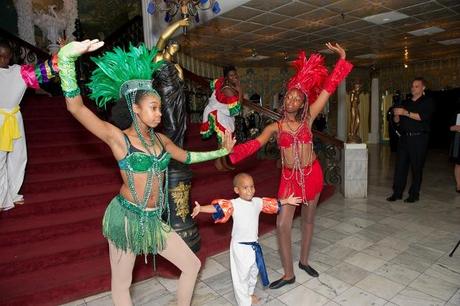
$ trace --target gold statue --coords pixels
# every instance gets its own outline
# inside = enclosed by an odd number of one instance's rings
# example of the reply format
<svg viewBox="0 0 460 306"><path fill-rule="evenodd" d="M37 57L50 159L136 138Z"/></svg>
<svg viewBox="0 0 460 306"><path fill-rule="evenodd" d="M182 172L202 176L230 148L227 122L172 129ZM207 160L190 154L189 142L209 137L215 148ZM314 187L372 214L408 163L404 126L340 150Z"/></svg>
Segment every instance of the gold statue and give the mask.
<svg viewBox="0 0 460 306"><path fill-rule="evenodd" d="M186 97L184 89L184 78L183 71L179 64L174 62L174 56L179 49L178 43L173 41L168 40L179 27L185 27L189 25L189 20L186 18L173 23L166 28L161 35L156 45L158 52L153 62L158 62L164 60L163 64L153 77L153 85L160 95L162 100L162 113L163 131L178 147L183 147L184 136L186 129Z"/></svg>
<svg viewBox="0 0 460 306"><path fill-rule="evenodd" d="M361 143L362 141L359 135L358 136L359 131L360 121L360 114L359 109L360 99L359 97L362 91L362 85L360 82L356 82L353 86L350 97L350 105L351 103L350 111L351 115L349 127L349 131L347 141L347 143Z"/></svg>
<svg viewBox="0 0 460 306"><path fill-rule="evenodd" d="M180 79L183 80L184 78L182 69L179 64L174 62L174 56L179 49L179 44L175 41L168 43L169 39L176 30L180 27L187 27L190 23L188 18L184 18L172 24L165 29L161 35L156 45L158 52L155 58L154 57L154 62L157 62L163 60L170 62L174 64L178 72Z"/></svg>

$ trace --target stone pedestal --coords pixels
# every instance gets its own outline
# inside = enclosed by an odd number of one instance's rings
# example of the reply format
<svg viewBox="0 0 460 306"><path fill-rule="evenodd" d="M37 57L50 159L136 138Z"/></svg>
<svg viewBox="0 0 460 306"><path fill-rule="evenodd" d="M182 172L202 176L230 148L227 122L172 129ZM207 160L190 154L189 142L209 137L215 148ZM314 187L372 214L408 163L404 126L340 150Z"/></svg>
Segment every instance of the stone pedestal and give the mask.
<svg viewBox="0 0 460 306"><path fill-rule="evenodd" d="M366 144L351 144L345 143L343 153L344 151L342 162L342 183L341 190L345 198L367 198L368 178L368 152Z"/></svg>

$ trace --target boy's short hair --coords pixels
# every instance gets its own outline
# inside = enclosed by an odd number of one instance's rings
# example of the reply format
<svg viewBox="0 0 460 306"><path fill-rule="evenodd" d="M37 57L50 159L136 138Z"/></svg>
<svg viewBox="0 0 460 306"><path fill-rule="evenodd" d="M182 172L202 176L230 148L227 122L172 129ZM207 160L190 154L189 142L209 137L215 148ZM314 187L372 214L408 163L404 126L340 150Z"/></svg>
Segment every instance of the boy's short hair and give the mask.
<svg viewBox="0 0 460 306"><path fill-rule="evenodd" d="M252 176L247 173L241 172L243 173L240 173L234 176L233 181L233 186L236 187L237 187L239 183L242 178L247 177L252 179Z"/></svg>

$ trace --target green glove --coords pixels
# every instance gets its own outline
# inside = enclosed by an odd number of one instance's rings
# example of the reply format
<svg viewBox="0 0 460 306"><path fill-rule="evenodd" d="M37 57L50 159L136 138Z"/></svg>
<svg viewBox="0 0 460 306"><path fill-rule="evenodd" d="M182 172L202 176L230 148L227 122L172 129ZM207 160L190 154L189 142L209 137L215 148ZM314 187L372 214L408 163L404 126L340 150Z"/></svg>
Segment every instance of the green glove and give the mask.
<svg viewBox="0 0 460 306"><path fill-rule="evenodd" d="M58 66L60 70L61 86L64 96L70 98L80 95L80 89L77 83L75 66L75 62L78 57L72 50L72 43L69 43L60 49L58 56Z"/></svg>
<svg viewBox="0 0 460 306"><path fill-rule="evenodd" d="M187 151L187 158L185 162L185 164L192 164L206 161L218 158L229 154L228 150L225 148L221 148L221 149L213 151L201 152L193 152Z"/></svg>

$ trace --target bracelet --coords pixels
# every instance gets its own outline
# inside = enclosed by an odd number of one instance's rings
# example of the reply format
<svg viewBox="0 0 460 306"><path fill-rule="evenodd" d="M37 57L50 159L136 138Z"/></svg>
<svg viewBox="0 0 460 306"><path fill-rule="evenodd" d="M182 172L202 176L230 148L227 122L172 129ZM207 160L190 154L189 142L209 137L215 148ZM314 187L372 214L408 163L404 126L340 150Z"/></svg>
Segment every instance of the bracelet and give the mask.
<svg viewBox="0 0 460 306"><path fill-rule="evenodd" d="M280 199L277 199L278 209L278 214L280 212L282 207L282 203L281 203Z"/></svg>

